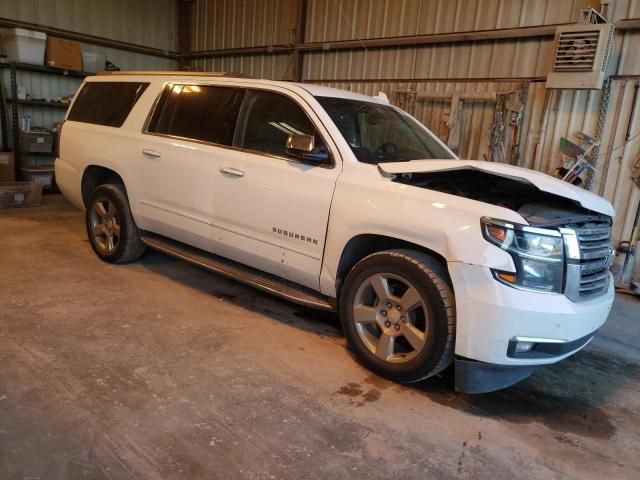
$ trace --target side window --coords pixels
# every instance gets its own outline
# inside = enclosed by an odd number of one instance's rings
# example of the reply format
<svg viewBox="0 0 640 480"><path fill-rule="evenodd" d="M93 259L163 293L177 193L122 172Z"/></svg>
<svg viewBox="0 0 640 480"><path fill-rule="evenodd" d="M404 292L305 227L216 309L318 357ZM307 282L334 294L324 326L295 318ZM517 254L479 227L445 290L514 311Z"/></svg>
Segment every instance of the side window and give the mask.
<svg viewBox="0 0 640 480"><path fill-rule="evenodd" d="M236 121L244 93L242 89L215 86L197 85L169 84L165 89L157 105L147 129L149 132L165 134L230 146L233 140Z"/></svg>
<svg viewBox="0 0 640 480"><path fill-rule="evenodd" d="M288 157L285 147L288 136L292 134L302 134L316 136L316 150L326 150L313 124L299 105L285 96L273 92L249 90L246 94L241 110L234 142L234 146L250 150Z"/></svg>
<svg viewBox="0 0 640 480"><path fill-rule="evenodd" d="M149 84L140 82L86 82L80 91L67 118L68 120L101 125L115 127L121 127L134 106Z"/></svg>

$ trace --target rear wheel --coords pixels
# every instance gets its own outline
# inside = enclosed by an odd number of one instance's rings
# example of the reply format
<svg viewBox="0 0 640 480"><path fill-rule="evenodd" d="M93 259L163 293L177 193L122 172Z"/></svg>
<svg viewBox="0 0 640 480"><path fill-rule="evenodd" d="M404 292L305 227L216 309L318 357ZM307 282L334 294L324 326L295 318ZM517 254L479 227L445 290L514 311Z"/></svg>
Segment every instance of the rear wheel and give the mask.
<svg viewBox="0 0 640 480"><path fill-rule="evenodd" d="M137 260L144 252L145 246L140 239L139 231L131 214L124 186L119 184L107 184L98 186L91 194L86 211L86 226L89 239L94 251L102 260L112 263L122 263Z"/></svg>
<svg viewBox="0 0 640 480"><path fill-rule="evenodd" d="M366 367L380 375L395 381L406 382L418 381L438 373L449 365L453 359L455 334L455 311L453 294L445 268L435 259L420 252L409 250L390 250L372 254L359 262L348 275L343 286L340 302L341 323L346 336L358 358Z"/></svg>

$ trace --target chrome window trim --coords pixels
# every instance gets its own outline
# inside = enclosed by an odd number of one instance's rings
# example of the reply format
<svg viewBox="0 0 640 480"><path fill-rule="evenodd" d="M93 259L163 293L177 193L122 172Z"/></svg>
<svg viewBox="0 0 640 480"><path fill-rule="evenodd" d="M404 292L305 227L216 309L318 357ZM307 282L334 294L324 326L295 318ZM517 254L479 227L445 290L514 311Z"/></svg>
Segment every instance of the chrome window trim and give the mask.
<svg viewBox="0 0 640 480"><path fill-rule="evenodd" d="M330 145L326 140L324 135L318 128L316 123L310 118L306 111L298 101L290 96L271 89L220 84L204 82L172 81L167 81L163 83L146 118L141 131L142 134L200 144L239 152L252 154L273 159L327 169L332 169L336 167L335 157ZM300 160L293 157L286 157L265 152L258 151L230 145L220 144L192 138L154 132L147 130L168 84L176 85L192 85L239 89L247 91L252 90L263 91L278 94L294 102L303 112L320 136L320 137L329 150L329 163L320 163ZM237 126L237 121L239 117L236 117L236 128Z"/></svg>

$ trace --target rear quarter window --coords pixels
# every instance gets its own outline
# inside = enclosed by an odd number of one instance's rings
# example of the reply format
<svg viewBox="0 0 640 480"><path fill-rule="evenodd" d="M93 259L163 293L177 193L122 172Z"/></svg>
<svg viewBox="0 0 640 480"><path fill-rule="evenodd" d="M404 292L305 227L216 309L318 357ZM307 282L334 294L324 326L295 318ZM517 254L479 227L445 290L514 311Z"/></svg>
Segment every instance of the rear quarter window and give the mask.
<svg viewBox="0 0 640 480"><path fill-rule="evenodd" d="M150 83L141 82L86 82L76 98L67 118L68 120L113 127L121 127L138 100Z"/></svg>

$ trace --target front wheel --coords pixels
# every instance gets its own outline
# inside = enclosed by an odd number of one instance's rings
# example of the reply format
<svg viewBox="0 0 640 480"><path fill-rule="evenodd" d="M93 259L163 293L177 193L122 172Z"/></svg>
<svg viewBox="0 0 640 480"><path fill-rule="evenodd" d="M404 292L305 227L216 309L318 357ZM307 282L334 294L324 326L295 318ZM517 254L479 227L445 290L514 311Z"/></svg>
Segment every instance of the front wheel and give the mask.
<svg viewBox="0 0 640 480"><path fill-rule="evenodd" d="M110 263L123 263L133 261L139 258L145 252L145 246L140 239L139 231L131 214L124 186L117 184L105 184L97 187L91 194L86 211L86 226L89 239L96 254L103 260Z"/></svg>
<svg viewBox="0 0 640 480"><path fill-rule="evenodd" d="M343 330L358 359L368 368L381 376L400 382L414 382L439 373L451 363L454 353L455 327L455 313L454 298L446 270L437 260L421 252L410 250L390 250L372 254L357 263L347 276L341 292L340 305L340 314Z"/></svg>

